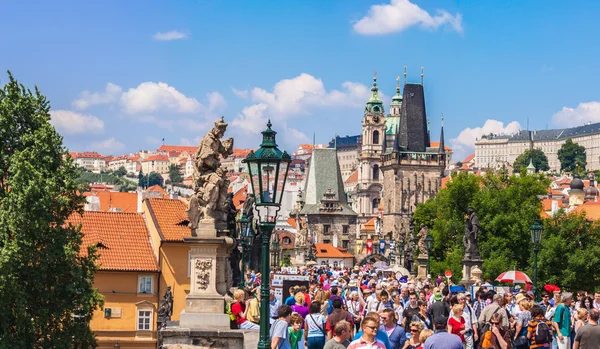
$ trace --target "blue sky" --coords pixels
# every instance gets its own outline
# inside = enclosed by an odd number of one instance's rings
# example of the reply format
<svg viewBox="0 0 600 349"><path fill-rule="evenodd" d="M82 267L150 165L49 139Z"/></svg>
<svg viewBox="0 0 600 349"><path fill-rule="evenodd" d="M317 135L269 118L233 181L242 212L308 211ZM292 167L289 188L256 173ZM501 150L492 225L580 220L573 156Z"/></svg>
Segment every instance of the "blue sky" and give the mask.
<svg viewBox="0 0 600 349"><path fill-rule="evenodd" d="M427 111L432 123L432 138L437 139L443 111L447 140L460 158L469 153L475 138L483 132L515 131L529 123L531 128L576 126L589 121L600 121L600 47L598 43L600 2L522 1L381 0L371 1L116 1L81 2L71 1L4 1L0 3L0 69L9 70L28 87L37 84L52 102L54 123L65 138L65 144L73 151L93 150L112 155L159 147L164 136L166 144L195 144L220 114L230 122L228 133L236 138L236 147L257 147L266 119L271 118L281 146L292 153L300 142L311 142L314 132L317 143L326 143L335 135L358 135L374 69L382 93L389 98L394 93L396 78L407 64L409 81L419 81L420 67L424 65Z"/></svg>

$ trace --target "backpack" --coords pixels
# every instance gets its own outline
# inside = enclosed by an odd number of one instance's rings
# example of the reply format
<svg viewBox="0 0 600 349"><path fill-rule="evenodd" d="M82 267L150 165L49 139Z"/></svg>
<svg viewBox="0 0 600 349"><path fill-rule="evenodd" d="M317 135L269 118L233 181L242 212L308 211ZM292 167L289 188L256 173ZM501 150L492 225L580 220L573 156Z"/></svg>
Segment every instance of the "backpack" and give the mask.
<svg viewBox="0 0 600 349"><path fill-rule="evenodd" d="M230 321L235 321L235 317L232 313L231 308L232 302L227 302L225 308L225 313L229 315Z"/></svg>
<svg viewBox="0 0 600 349"><path fill-rule="evenodd" d="M535 336L534 334L535 343L538 344L546 344L550 343L551 335L550 329L546 322L542 321L539 321L536 327Z"/></svg>

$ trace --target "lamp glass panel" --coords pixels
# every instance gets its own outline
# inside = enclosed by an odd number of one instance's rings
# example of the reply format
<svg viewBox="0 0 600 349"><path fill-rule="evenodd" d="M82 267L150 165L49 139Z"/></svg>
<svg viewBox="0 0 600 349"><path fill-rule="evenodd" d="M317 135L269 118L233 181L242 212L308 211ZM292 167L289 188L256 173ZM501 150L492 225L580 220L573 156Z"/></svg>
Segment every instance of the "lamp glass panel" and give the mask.
<svg viewBox="0 0 600 349"><path fill-rule="evenodd" d="M276 183L277 177L278 164L275 162L268 161L270 162L261 162L260 165L261 176L262 186L262 191L260 194L260 203L265 204L271 204L275 202L275 191L277 188Z"/></svg>
<svg viewBox="0 0 600 349"><path fill-rule="evenodd" d="M276 202L277 204L281 204L285 186L287 177L287 173L289 164L287 161L281 161L280 166L279 164L279 169L277 181L277 193Z"/></svg>

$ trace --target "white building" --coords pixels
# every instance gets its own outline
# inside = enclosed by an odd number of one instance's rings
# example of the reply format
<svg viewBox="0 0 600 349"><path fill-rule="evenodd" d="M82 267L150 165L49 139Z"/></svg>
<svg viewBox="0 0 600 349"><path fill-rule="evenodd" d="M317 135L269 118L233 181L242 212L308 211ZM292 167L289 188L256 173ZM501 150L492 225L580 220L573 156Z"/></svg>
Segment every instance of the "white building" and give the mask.
<svg viewBox="0 0 600 349"><path fill-rule="evenodd" d="M600 122L567 129L537 130L524 130L512 135L502 135L488 134L475 141L475 166L479 168L498 168L505 164L513 164L518 156L528 149L541 149L547 157L551 172L560 172L560 162L557 155L558 151L568 138L574 142L586 148L587 170L600 170Z"/></svg>
<svg viewBox="0 0 600 349"><path fill-rule="evenodd" d="M96 152L71 152L70 154L74 160L75 165L90 171L100 171L105 169L106 167L105 157Z"/></svg>

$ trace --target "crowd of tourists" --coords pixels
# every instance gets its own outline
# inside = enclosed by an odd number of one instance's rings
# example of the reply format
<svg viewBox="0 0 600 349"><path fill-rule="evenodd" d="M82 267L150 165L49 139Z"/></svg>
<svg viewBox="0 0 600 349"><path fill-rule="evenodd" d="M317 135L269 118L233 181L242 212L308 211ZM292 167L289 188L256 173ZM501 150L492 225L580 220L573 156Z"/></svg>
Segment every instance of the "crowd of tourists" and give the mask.
<svg viewBox="0 0 600 349"><path fill-rule="evenodd" d="M459 349L463 348L524 349L532 348L573 349L600 348L600 327L598 323L600 315L600 291L590 296L584 291L578 292L575 300L572 293L555 290L542 293L541 301L535 302L533 292L519 289L498 293L490 286L480 286L474 297L463 288L456 288L450 279L439 276L434 280L397 276L367 267L348 269L323 267L301 268L298 272L309 277L308 286L293 286L281 305L272 289L270 297L270 332L272 349L357 349L361 348L402 349ZM260 319L259 276L250 271L246 276L246 289L236 291L230 313L239 329L258 330Z"/></svg>

